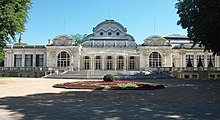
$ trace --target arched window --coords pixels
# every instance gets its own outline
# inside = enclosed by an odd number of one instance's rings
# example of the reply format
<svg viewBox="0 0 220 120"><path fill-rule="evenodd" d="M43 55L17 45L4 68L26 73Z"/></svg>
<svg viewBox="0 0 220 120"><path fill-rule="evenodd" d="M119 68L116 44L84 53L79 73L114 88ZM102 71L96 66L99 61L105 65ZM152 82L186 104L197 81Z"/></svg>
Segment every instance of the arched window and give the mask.
<svg viewBox="0 0 220 120"><path fill-rule="evenodd" d="M84 68L85 70L89 70L90 68L90 60L89 56L85 56L84 59Z"/></svg>
<svg viewBox="0 0 220 120"><path fill-rule="evenodd" d="M207 58L208 63L208 67L214 67L215 59L215 57L211 55L208 55Z"/></svg>
<svg viewBox="0 0 220 120"><path fill-rule="evenodd" d="M152 67L161 67L162 65L162 60L161 55L157 52L152 52L150 55L149 62L149 66Z"/></svg>
<svg viewBox="0 0 220 120"><path fill-rule="evenodd" d="M107 70L112 70L112 56L107 56Z"/></svg>
<svg viewBox="0 0 220 120"><path fill-rule="evenodd" d="M63 51L64 52L60 52L58 55L57 60L57 66L60 67L65 67L70 66L70 56L67 52Z"/></svg>
<svg viewBox="0 0 220 120"><path fill-rule="evenodd" d="M187 62L186 67L193 67L194 65L194 56L192 55L186 55L186 64Z"/></svg>
<svg viewBox="0 0 220 120"><path fill-rule="evenodd" d="M117 69L119 70L123 70L124 64L124 57L123 56L119 56L117 60L118 65L117 63Z"/></svg>
<svg viewBox="0 0 220 120"><path fill-rule="evenodd" d="M95 68L96 70L100 70L101 68L101 56L96 56L95 61Z"/></svg>
<svg viewBox="0 0 220 120"><path fill-rule="evenodd" d="M130 56L129 59L129 70L134 70L135 68L135 57L134 56Z"/></svg>

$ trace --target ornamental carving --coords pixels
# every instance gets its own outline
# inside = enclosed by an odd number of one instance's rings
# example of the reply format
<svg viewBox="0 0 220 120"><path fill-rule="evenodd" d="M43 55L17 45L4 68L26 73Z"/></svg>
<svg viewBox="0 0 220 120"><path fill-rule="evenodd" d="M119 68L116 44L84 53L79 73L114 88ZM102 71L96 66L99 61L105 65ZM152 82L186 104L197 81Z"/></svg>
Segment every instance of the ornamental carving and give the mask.
<svg viewBox="0 0 220 120"><path fill-rule="evenodd" d="M156 46L167 45L166 40L166 39L160 36L151 36L147 38L144 40L144 45L155 45Z"/></svg>
<svg viewBox="0 0 220 120"><path fill-rule="evenodd" d="M53 58L57 57L56 56L56 51L50 51L50 56Z"/></svg>
<svg viewBox="0 0 220 120"><path fill-rule="evenodd" d="M59 36L53 39L53 45L64 46L72 45L74 41L75 42L76 41L72 38L66 35L61 35L63 36Z"/></svg>

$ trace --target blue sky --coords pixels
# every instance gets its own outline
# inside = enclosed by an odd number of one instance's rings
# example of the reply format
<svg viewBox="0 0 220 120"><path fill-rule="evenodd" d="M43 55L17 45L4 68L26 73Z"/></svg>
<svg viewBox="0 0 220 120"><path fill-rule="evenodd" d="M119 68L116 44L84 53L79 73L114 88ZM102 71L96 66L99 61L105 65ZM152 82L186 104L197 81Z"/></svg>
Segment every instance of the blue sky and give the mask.
<svg viewBox="0 0 220 120"><path fill-rule="evenodd" d="M186 30L181 29L181 26L177 26L177 21L180 19L176 13L175 4L178 0L33 0L33 6L29 13L29 18L26 24L26 30L23 34L22 38L24 42L30 45L43 45L48 43L48 39L52 39L57 36L65 34L69 35L78 33L81 34L88 34L92 33L92 28L101 22L107 19L112 19L120 23L127 28L129 34L133 36L138 44L142 44L145 38L154 34L163 36L164 35L173 33L177 34L186 35Z"/></svg>

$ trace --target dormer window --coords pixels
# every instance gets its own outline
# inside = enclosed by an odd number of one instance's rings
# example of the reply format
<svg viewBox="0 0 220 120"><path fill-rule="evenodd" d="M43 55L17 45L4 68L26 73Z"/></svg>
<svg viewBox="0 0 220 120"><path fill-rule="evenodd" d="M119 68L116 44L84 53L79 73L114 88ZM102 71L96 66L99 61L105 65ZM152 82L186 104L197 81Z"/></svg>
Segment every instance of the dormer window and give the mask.
<svg viewBox="0 0 220 120"><path fill-rule="evenodd" d="M110 37L112 33L110 32L108 32L108 34Z"/></svg>
<svg viewBox="0 0 220 120"><path fill-rule="evenodd" d="M103 32L100 32L100 35L103 36Z"/></svg>
<svg viewBox="0 0 220 120"><path fill-rule="evenodd" d="M121 34L118 32L115 34L118 36Z"/></svg>

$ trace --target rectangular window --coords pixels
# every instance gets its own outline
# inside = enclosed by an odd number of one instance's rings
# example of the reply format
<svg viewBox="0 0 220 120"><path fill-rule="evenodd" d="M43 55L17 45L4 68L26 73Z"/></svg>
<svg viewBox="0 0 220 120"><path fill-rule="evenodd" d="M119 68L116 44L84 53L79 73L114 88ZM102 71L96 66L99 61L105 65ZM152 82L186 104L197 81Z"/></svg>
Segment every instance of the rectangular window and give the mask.
<svg viewBox="0 0 220 120"><path fill-rule="evenodd" d="M90 60L89 56L85 56L84 59L84 68L85 70L89 70L90 68Z"/></svg>
<svg viewBox="0 0 220 120"><path fill-rule="evenodd" d="M107 60L107 70L112 70L112 61L111 60Z"/></svg>
<svg viewBox="0 0 220 120"><path fill-rule="evenodd" d="M107 67L107 70L112 70L112 56L107 56L107 65L106 63Z"/></svg>
<svg viewBox="0 0 220 120"><path fill-rule="evenodd" d="M188 75L184 75L184 78L190 78L190 76Z"/></svg>
<svg viewBox="0 0 220 120"><path fill-rule="evenodd" d="M96 60L96 65L95 69L101 69L101 60L97 59Z"/></svg>
<svg viewBox="0 0 220 120"><path fill-rule="evenodd" d="M33 65L33 55L31 54L26 54L25 57L25 67L32 67Z"/></svg>
<svg viewBox="0 0 220 120"><path fill-rule="evenodd" d="M22 55L20 54L15 54L14 57L14 67L21 67L22 65Z"/></svg>
<svg viewBox="0 0 220 120"><path fill-rule="evenodd" d="M43 67L44 65L44 55L42 54L37 54L36 57L36 67Z"/></svg>
<svg viewBox="0 0 220 120"><path fill-rule="evenodd" d="M215 65L215 56L209 55L207 55L207 60L208 64L207 62L208 67L214 67Z"/></svg>
<svg viewBox="0 0 220 120"><path fill-rule="evenodd" d="M214 74L210 74L212 75L209 75L209 79L215 79L215 75Z"/></svg>
<svg viewBox="0 0 220 120"><path fill-rule="evenodd" d="M101 68L101 56L96 56L95 61L95 68L96 70L100 70Z"/></svg>
<svg viewBox="0 0 220 120"><path fill-rule="evenodd" d="M194 67L194 55L186 55L186 67Z"/></svg>
<svg viewBox="0 0 220 120"><path fill-rule="evenodd" d="M123 70L124 64L124 59L118 59L118 67L117 65L118 70Z"/></svg>
<svg viewBox="0 0 220 120"><path fill-rule="evenodd" d="M197 67L204 67L204 55L197 55Z"/></svg>
<svg viewBox="0 0 220 120"><path fill-rule="evenodd" d="M198 75L193 74L192 77L192 79L197 79L198 77Z"/></svg>
<svg viewBox="0 0 220 120"><path fill-rule="evenodd" d="M133 56L131 56L129 60L129 70L134 70L135 68L135 61Z"/></svg>

